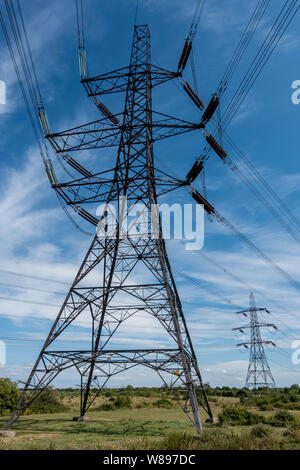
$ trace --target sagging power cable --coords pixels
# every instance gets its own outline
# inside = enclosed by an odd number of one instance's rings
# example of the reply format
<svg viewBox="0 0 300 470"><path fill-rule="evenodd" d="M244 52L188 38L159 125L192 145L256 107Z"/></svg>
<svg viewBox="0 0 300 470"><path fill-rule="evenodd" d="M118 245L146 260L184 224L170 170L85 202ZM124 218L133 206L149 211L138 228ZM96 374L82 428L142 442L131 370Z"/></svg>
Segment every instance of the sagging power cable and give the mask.
<svg viewBox="0 0 300 470"><path fill-rule="evenodd" d="M230 124L237 111L252 88L255 82L273 53L284 34L300 8L299 0L286 0L285 3L270 29L263 43L256 54L253 60L236 91L234 94L223 115L223 124L224 130Z"/></svg>
<svg viewBox="0 0 300 470"><path fill-rule="evenodd" d="M30 45L21 8L19 0L16 0L16 6L15 8L13 0L5 0L5 5L9 22L15 43L20 62L20 68L18 64L11 39L5 23L4 17L0 9L0 21L15 70L26 108L45 169L47 176L52 187L55 187L57 180L55 172L44 137L45 135L50 133L50 129L43 102L41 92L33 59ZM55 153L57 160L67 174L74 180L74 177L67 169L63 163L63 161L67 163L78 172L85 175L91 174L86 170L72 158L64 154L61 155L62 159ZM64 210L74 225L78 228L80 228L73 219L64 205ZM21 69L24 75L22 77Z"/></svg>
<svg viewBox="0 0 300 470"><path fill-rule="evenodd" d="M226 268L202 250L196 252L201 257L215 267L224 274L229 276L236 281L241 284L245 287L250 291L258 294L264 298L267 302L275 305L281 310L287 312L285 313L291 314L290 310L289 310L283 305L277 301L266 296L262 291L255 288L239 276L238 276L227 268ZM291 330L290 326L285 323L282 319L282 316L276 315L272 311L272 316L276 317L283 326L288 330L292 332L286 335L291 337L296 334ZM293 339L298 339L295 335Z"/></svg>
<svg viewBox="0 0 300 470"><path fill-rule="evenodd" d="M232 224L223 216L216 212L215 215L217 220L233 233L237 238L261 258L264 262L268 264L276 271L293 287L300 291L300 286L299 282L294 279L294 278L281 268L259 248L244 235Z"/></svg>
<svg viewBox="0 0 300 470"><path fill-rule="evenodd" d="M200 281L196 279L192 276L173 267L171 270L175 272L181 277L196 285L202 289L208 292L212 295L218 298L224 303L240 308L244 308L243 307L237 304L236 304L231 300L224 296L220 294L215 290L206 284L201 283Z"/></svg>
<svg viewBox="0 0 300 470"><path fill-rule="evenodd" d="M184 69L190 56L192 49L192 44L197 32L198 26L205 6L206 0L198 0L193 18L189 32L184 44L184 45L178 64L178 72L181 73Z"/></svg>
<svg viewBox="0 0 300 470"><path fill-rule="evenodd" d="M230 121L225 120L223 115L222 125L220 130L220 121L212 135L218 130L224 133L225 138L233 148L234 152L241 158L254 178L261 183L268 194L275 203L279 205L280 211L276 211L269 203L258 188L247 176L243 175L240 169L228 158L223 160L231 169L248 187L290 235L299 243L299 237L298 232L300 224L292 212L270 186L234 143L225 132L225 129L228 125ZM293 0L293 2L285 2L285 3L268 33L263 43L252 62L238 89L243 93L239 96L244 99L260 73L278 44L283 35L299 9L298 0ZM267 2L259 2L248 25L257 25L265 11L267 7ZM232 67L230 64L219 86L219 91L226 89L225 85L228 81L227 77L231 77L231 71L235 69L235 53L232 60ZM231 119L237 111L240 106L242 101L237 100L234 108L229 104L225 112L225 117L230 115ZM209 157L211 149L206 146L201 158L205 162ZM252 28L247 27L245 31L245 38L246 42ZM286 216L296 228L296 230L287 223L284 219ZM242 38L241 47L244 43ZM240 47L236 49L239 51Z"/></svg>
<svg viewBox="0 0 300 470"><path fill-rule="evenodd" d="M293 287L300 291L300 284L289 274L279 266L269 257L260 249L243 234L230 222L222 215L216 211L215 207L204 198L196 189L191 186L185 186L191 195L197 203L203 205L205 211L209 214L213 216L222 224L236 236L236 238L244 244L252 251L257 255L267 264L268 264L276 271Z"/></svg>
<svg viewBox="0 0 300 470"><path fill-rule="evenodd" d="M241 61L249 44L253 37L268 7L270 0L259 0L242 35L238 44L228 65L220 82L216 93L220 96L220 95L225 93L232 78L234 73Z"/></svg>

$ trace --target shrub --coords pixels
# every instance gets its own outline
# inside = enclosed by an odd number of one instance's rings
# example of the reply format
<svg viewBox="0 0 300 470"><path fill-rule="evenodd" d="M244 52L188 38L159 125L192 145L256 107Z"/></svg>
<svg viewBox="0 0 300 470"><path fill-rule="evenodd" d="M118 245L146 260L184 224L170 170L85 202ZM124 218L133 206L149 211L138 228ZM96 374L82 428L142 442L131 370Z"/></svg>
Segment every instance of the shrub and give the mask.
<svg viewBox="0 0 300 470"><path fill-rule="evenodd" d="M222 396L225 397L235 397L235 393L233 391L229 390L226 390L222 392Z"/></svg>
<svg viewBox="0 0 300 470"><path fill-rule="evenodd" d="M143 401L144 402L140 402L136 403L135 407L138 409L146 408L150 408L153 407L153 404L149 402Z"/></svg>
<svg viewBox="0 0 300 470"><path fill-rule="evenodd" d="M131 398L128 396L121 395L117 397L114 403L114 407L118 409L128 408L131 409L132 407Z"/></svg>
<svg viewBox="0 0 300 470"><path fill-rule="evenodd" d="M280 427L293 427L297 425L297 422L295 417L287 411L280 411L280 412L276 414L268 419L268 423L273 426Z"/></svg>
<svg viewBox="0 0 300 470"><path fill-rule="evenodd" d="M288 428L288 429L284 431L282 435L286 438L287 438L289 442L291 442L300 443L300 434L298 429L294 429Z"/></svg>
<svg viewBox="0 0 300 470"><path fill-rule="evenodd" d="M37 414L58 413L66 411L67 408L59 401L59 396L58 392L50 388L43 391L35 401L29 406L27 414Z"/></svg>
<svg viewBox="0 0 300 470"><path fill-rule="evenodd" d="M299 396L295 394L290 394L289 399L291 400L289 401L295 403L299 401Z"/></svg>
<svg viewBox="0 0 300 470"><path fill-rule="evenodd" d="M253 427L250 432L251 437L256 438L266 438L270 437L272 433L269 427L263 424L258 424Z"/></svg>
<svg viewBox="0 0 300 470"><path fill-rule="evenodd" d="M19 395L19 391L17 388L17 384L9 379L7 378L1 378L0 381L0 415L4 414L7 411L12 411L15 407L17 403Z"/></svg>
<svg viewBox="0 0 300 470"><path fill-rule="evenodd" d="M170 409L168 408L173 408L173 405L171 401L167 399L160 399L153 403L154 408L155 407L161 408L165 408Z"/></svg>
<svg viewBox="0 0 300 470"><path fill-rule="evenodd" d="M234 426L237 425L249 425L261 423L265 423L265 418L255 413L250 412L244 409L236 407L224 407L223 411L218 416L220 424L226 424Z"/></svg>
<svg viewBox="0 0 300 470"><path fill-rule="evenodd" d="M296 391L300 392L300 388L299 384L293 384L293 386L292 384L290 388L293 390L297 390Z"/></svg>
<svg viewBox="0 0 300 470"><path fill-rule="evenodd" d="M115 410L115 407L113 403L105 403L101 405L96 409L99 411L110 411Z"/></svg>
<svg viewBox="0 0 300 470"><path fill-rule="evenodd" d="M240 390L238 390L236 394L236 397L241 398L239 399L246 398L248 396L248 392L246 390L242 389Z"/></svg>
<svg viewBox="0 0 300 470"><path fill-rule="evenodd" d="M270 411L274 410L274 406L266 399L260 399L262 400L257 400L256 404L259 409L259 410L264 411Z"/></svg>

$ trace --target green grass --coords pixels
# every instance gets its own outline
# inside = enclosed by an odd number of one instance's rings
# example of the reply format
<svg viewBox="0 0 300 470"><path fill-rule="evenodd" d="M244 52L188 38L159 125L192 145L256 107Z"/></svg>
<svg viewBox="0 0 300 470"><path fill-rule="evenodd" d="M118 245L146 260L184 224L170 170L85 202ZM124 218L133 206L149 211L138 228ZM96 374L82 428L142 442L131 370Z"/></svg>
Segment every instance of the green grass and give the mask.
<svg viewBox="0 0 300 470"><path fill-rule="evenodd" d="M195 433L194 428L180 408L172 401L172 408L157 408L155 404L158 399L157 395L150 398L132 396L132 409L123 408L106 411L100 411L98 407L105 403L109 403L109 397L100 398L88 415L88 420L84 422L75 422L71 419L78 414L79 397L73 396L65 396L62 401L68 408L67 412L51 414L34 414L21 417L15 424L13 428L16 432L16 438L0 439L0 449L26 449L30 450L41 449L113 449L164 449L168 450L201 449L300 449L300 437L299 426L291 426L287 421L283 427L276 427L269 424L243 425L239 423L220 423L216 425L204 424L204 433L200 439L195 439ZM239 400L235 398L218 397L217 401L212 402L214 416L222 412L225 406L239 407ZM273 412L256 410L266 418L266 422L276 414L279 410ZM0 419L0 428L4 428L8 417L3 415ZM290 412L298 421L300 417L300 411ZM139 408L138 404L146 401L148 406ZM206 417L205 413L201 411L201 418L203 423Z"/></svg>
<svg viewBox="0 0 300 470"><path fill-rule="evenodd" d="M82 448L101 449L114 447L119 449L141 438L146 438L151 441L155 437L161 438L177 430L181 432L193 432L193 427L186 419L182 419L180 410L170 416L167 410L143 409L139 410L119 410L107 412L90 412L88 421L81 423L71 421L75 413L66 413L46 415L31 415L20 418L15 424L16 438L10 439L0 439L0 448L31 449L48 449L50 444L56 449L78 449ZM1 418L0 423L2 429L7 419Z"/></svg>

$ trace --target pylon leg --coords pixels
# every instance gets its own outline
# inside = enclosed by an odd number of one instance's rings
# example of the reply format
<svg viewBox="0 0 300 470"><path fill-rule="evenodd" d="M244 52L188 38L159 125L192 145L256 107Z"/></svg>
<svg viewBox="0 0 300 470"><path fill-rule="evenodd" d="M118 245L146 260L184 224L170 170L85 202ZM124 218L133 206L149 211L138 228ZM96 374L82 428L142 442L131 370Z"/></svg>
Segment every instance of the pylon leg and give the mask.
<svg viewBox="0 0 300 470"><path fill-rule="evenodd" d="M80 415L84 416L102 387L102 381L96 393L91 393L95 377L106 378L138 365L142 365L162 374L169 374L172 388L178 382L186 388L188 397L188 414L198 433L202 430L198 407L197 387L201 392L200 404L211 417L211 412L195 354L172 273L163 237L160 216L156 213L154 220L159 236L152 237L152 221L146 221L142 235L139 229L135 233L124 238L117 232L116 237L106 238L95 237L74 281L24 389L16 411L11 419L10 424L24 411L26 405L37 396L62 370L75 366L82 378ZM156 128L152 123L152 82L150 33L147 25L135 26L122 125L116 129L116 133L108 131L114 145L118 142L117 159L109 189L102 193L102 176L93 190L87 180L88 203L95 202L117 203L120 210L120 196L128 201L127 216L141 203L150 213L153 206L157 206L156 180L153 150ZM133 315L141 313L155 318L171 344L171 348L115 350L107 348L113 336L121 325ZM87 350L63 351L52 348L56 339L82 314L88 314L91 327L91 345ZM95 138L96 128L83 126L74 135L61 133L48 138L52 144L58 139L56 150L63 146L64 152L75 138L76 145L73 150L87 147L104 138L106 122L102 121L104 135ZM98 220L79 206L81 198L72 187L59 188L70 202L69 194L76 197L76 208L85 219L93 223ZM170 123L167 116L163 133L156 136L163 138L169 136ZM116 219L123 222L120 211L116 211ZM104 224L104 233L109 224Z"/></svg>

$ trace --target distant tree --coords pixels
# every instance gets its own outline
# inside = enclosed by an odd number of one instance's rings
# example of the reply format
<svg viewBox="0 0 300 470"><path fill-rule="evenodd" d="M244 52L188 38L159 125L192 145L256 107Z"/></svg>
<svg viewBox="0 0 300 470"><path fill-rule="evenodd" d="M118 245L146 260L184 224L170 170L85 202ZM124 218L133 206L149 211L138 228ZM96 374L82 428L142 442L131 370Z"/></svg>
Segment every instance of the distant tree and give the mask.
<svg viewBox="0 0 300 470"><path fill-rule="evenodd" d="M16 406L19 395L19 391L17 387L17 383L13 382L8 378L0 378L0 415L1 415L6 411L12 411L15 407Z"/></svg>
<svg viewBox="0 0 300 470"><path fill-rule="evenodd" d="M234 391L230 390L225 390L222 392L222 396L225 397L234 397L235 395Z"/></svg>
<svg viewBox="0 0 300 470"><path fill-rule="evenodd" d="M47 388L39 395L37 399L30 404L28 411L28 413L32 414L41 413L55 413L64 412L67 408L59 401L59 393L55 390L51 388Z"/></svg>
<svg viewBox="0 0 300 470"><path fill-rule="evenodd" d="M244 389L240 389L242 390L238 390L236 394L236 397L241 398L246 398L248 395L247 391Z"/></svg>

